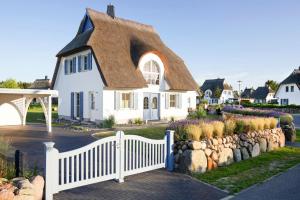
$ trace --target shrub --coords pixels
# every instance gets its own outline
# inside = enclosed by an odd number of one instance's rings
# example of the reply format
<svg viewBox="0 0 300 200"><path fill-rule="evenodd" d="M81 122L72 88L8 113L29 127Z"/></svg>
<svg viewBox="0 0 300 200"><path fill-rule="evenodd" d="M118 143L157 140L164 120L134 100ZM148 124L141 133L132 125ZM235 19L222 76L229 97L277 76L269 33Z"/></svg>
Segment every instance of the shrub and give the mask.
<svg viewBox="0 0 300 200"><path fill-rule="evenodd" d="M212 123L214 129L213 132L214 137L223 137L224 133L224 123L220 121L216 121Z"/></svg>
<svg viewBox="0 0 300 200"><path fill-rule="evenodd" d="M240 134L245 132L245 124L244 120L237 120L236 123L234 131L235 133Z"/></svg>
<svg viewBox="0 0 300 200"><path fill-rule="evenodd" d="M133 123L136 125L142 125L143 123L143 122L140 118L136 118L136 120L135 118Z"/></svg>
<svg viewBox="0 0 300 200"><path fill-rule="evenodd" d="M226 121L225 122L225 135L230 135L234 134L235 128L236 128L236 124L234 120L228 120Z"/></svg>
<svg viewBox="0 0 300 200"><path fill-rule="evenodd" d="M288 125L292 124L293 120L294 120L292 115L289 114L285 114L287 115L280 116L280 124L283 125Z"/></svg>
<svg viewBox="0 0 300 200"><path fill-rule="evenodd" d="M189 125L185 127L185 131L187 139L190 140L200 141L201 135L202 135L202 131L199 126L195 125Z"/></svg>
<svg viewBox="0 0 300 200"><path fill-rule="evenodd" d="M190 119L199 119L204 118L208 115L207 114L203 107L199 107L196 111L190 112L187 118Z"/></svg>
<svg viewBox="0 0 300 200"><path fill-rule="evenodd" d="M257 124L255 119L251 119L250 122L250 131L258 131L258 124Z"/></svg>
<svg viewBox="0 0 300 200"><path fill-rule="evenodd" d="M208 123L202 122L200 123L200 127L202 131L202 135L207 138L210 139L213 137L213 133L214 129L213 125Z"/></svg>
<svg viewBox="0 0 300 200"><path fill-rule="evenodd" d="M264 129L270 129L270 118L264 118Z"/></svg>
<svg viewBox="0 0 300 200"><path fill-rule="evenodd" d="M274 118L270 118L270 129L273 129L277 127L278 121L278 120Z"/></svg>
<svg viewBox="0 0 300 200"><path fill-rule="evenodd" d="M104 128L112 128L115 124L115 117L112 115L110 116L106 119L104 120L103 125Z"/></svg>
<svg viewBox="0 0 300 200"><path fill-rule="evenodd" d="M256 118L255 121L257 125L258 130L264 130L264 125L265 123L263 118Z"/></svg>

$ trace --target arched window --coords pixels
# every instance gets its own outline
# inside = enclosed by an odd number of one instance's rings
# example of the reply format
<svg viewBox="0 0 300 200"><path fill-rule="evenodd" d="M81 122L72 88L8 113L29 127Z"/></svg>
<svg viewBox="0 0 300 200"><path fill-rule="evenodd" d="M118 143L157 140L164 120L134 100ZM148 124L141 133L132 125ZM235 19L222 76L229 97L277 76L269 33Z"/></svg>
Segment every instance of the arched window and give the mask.
<svg viewBox="0 0 300 200"><path fill-rule="evenodd" d="M143 68L143 75L145 79L148 84L157 85L159 85L159 77L160 73L159 69L159 65L156 61L152 60L146 62Z"/></svg>
<svg viewBox="0 0 300 200"><path fill-rule="evenodd" d="M154 97L152 100L152 109L157 109L158 108L158 104L157 97Z"/></svg>
<svg viewBox="0 0 300 200"><path fill-rule="evenodd" d="M210 90L206 90L205 93L206 98L207 97L211 97L212 95L212 91Z"/></svg>
<svg viewBox="0 0 300 200"><path fill-rule="evenodd" d="M148 97L144 97L144 109L149 109L149 101Z"/></svg>

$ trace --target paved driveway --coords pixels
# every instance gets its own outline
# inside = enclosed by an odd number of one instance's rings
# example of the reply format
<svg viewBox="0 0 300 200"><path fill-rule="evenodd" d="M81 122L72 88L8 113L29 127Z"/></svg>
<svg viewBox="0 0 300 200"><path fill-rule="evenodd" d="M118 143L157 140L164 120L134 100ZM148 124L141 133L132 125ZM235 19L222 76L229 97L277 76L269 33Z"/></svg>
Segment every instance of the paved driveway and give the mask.
<svg viewBox="0 0 300 200"><path fill-rule="evenodd" d="M108 181L83 187L61 192L54 196L54 200L216 200L221 199L227 196L227 193L209 186L194 179L186 175L175 173L171 173L164 170L158 170L127 177L124 183L119 183L112 181Z"/></svg>
<svg viewBox="0 0 300 200"><path fill-rule="evenodd" d="M120 184L113 181L108 181L100 183L65 191L55 195L55 200L103 200L118 200L122 199L126 200L136 199L151 200L155 199L160 200L199 200L217 200L227 196L227 193L191 178L191 177L182 174L174 173L170 173L165 170L158 170L127 177L126 176L125 183ZM33 167L36 165L42 171L44 164L44 147L43 142L48 141L52 141L56 143L55 147L61 152L71 150L88 144L95 140L94 138L89 135L92 133L76 133L60 128L53 128L53 134L48 134L45 127L41 125L36 125L32 126L24 126L0 127L0 137L11 140L11 144L17 149L19 149L26 154L28 166Z"/></svg>
<svg viewBox="0 0 300 200"><path fill-rule="evenodd" d="M51 134L48 133L45 126L41 125L35 125L31 126L18 126L0 127L0 137L9 140L13 147L20 150L24 153L25 157L26 164L31 168L36 166L41 171L43 170L44 162L44 146L43 142L51 141L55 142L55 147L61 152L70 150L81 147L85 145L90 143L95 140L91 135L90 133L75 133L69 130L61 128L54 127Z"/></svg>

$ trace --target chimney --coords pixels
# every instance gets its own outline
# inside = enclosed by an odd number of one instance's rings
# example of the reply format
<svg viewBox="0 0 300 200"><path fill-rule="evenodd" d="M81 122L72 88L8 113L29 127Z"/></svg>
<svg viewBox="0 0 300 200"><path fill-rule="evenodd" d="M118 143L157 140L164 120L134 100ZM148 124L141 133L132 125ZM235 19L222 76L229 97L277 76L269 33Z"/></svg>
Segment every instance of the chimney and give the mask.
<svg viewBox="0 0 300 200"><path fill-rule="evenodd" d="M114 19L115 17L115 13L114 6L111 4L110 3L107 7L107 15L108 15Z"/></svg>
<svg viewBox="0 0 300 200"><path fill-rule="evenodd" d="M48 80L48 76L46 74L45 79L46 80Z"/></svg>

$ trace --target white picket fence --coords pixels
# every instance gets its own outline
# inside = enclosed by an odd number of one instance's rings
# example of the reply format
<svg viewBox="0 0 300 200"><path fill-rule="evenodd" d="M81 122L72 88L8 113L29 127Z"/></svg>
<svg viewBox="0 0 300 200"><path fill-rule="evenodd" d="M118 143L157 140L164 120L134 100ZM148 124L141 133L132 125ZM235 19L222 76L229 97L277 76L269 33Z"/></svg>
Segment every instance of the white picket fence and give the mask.
<svg viewBox="0 0 300 200"><path fill-rule="evenodd" d="M48 142L44 143L46 148L45 151L46 156L45 173L46 184L45 189L45 200L53 200L53 194L57 193L61 191L86 185L115 179L123 183L125 175L126 176L166 167L169 171L173 171L173 152L172 148L174 141L174 131L166 131L166 137L162 140L154 140L132 135L125 135L123 131L118 131L116 135L98 140L84 147L70 151L61 153L54 147L54 142Z"/></svg>

